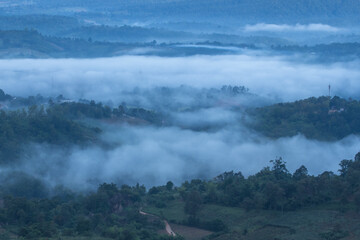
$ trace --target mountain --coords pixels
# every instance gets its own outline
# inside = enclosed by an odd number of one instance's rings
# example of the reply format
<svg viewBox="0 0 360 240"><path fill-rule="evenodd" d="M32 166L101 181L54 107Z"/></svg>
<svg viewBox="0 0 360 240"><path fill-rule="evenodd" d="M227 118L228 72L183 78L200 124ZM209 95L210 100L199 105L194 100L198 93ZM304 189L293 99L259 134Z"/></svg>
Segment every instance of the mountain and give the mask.
<svg viewBox="0 0 360 240"><path fill-rule="evenodd" d="M138 0L134 1L126 0L105 0L103 1L95 0L54 1L44 0L22 1L18 0L8 4L4 3L0 5L0 9L6 13L58 13L88 17L101 16L108 19L136 19L148 21L159 19L163 21L170 20L210 20L219 22L246 23L268 22L275 23L306 23L317 22L337 24L357 24L360 19L360 0L319 0L315 1L307 0L213 0L197 0L193 1L185 0Z"/></svg>
<svg viewBox="0 0 360 240"><path fill-rule="evenodd" d="M0 15L0 30L16 30L35 29L40 32L47 35L55 35L59 32L66 31L80 26L79 22L76 18L72 17L61 16L51 15L46 15L40 14L42 15L22 15L24 16L14 15L10 16L4 15Z"/></svg>

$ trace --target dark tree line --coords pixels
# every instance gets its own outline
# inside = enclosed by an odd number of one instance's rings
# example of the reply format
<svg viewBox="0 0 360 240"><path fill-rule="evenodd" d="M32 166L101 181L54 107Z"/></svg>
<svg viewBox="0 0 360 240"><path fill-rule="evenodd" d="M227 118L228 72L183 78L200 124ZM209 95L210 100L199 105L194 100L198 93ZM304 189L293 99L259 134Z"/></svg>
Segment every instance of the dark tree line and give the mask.
<svg viewBox="0 0 360 240"><path fill-rule="evenodd" d="M353 160L341 160L340 165L339 174L327 171L317 176L310 175L305 166L300 166L294 173L290 173L286 167L286 163L281 157L270 161L273 166L264 168L255 174L245 178L241 172L226 172L218 176L211 180L206 180L194 179L190 181L185 181L180 187L170 188L163 186L150 188L147 198L147 203L159 208L166 208L169 203L174 200L181 200L184 204L184 212L189 217L179 223L202 228L214 231L226 231L228 228L222 219L216 219L211 221L199 218L199 213L204 205L208 204L212 204L229 207L235 207L242 208L248 211L259 209L263 210L282 211L297 211L308 207L325 206L330 204L334 207L341 211L351 210L360 211L360 151Z"/></svg>
<svg viewBox="0 0 360 240"><path fill-rule="evenodd" d="M293 174L286 169L286 163L281 157L271 161L272 166L264 168L257 173L246 178L239 172L226 172L211 180L194 179L190 181L186 181L180 186L175 188L172 181L163 186L153 187L146 191L145 187L138 184L133 187L124 185L119 188L114 184L101 184L95 193L77 194L61 187L52 190L52 195L48 195L46 185L31 177L23 175L23 179L16 182L5 181L0 188L0 225L14 233L28 239L35 239L41 237L70 236L102 236L117 239L167 239L166 237L157 235L156 231L164 227L160 219L150 219L138 213L142 206L149 205L164 209L172 201L179 200L184 203L184 212L188 217L179 223L219 232L227 231L228 227L222 219L207 220L199 218L199 213L204 205L213 204L222 206L243 208L248 211L256 209L279 211L295 211L307 207L332 205L342 211L351 210L360 211L360 151L353 160L341 160L339 174L327 171L317 176L309 175L305 166L299 167ZM22 173L15 173L9 178L20 178Z"/></svg>
<svg viewBox="0 0 360 240"><path fill-rule="evenodd" d="M358 153L353 160L343 160L340 164L339 175L327 171L317 176L309 175L305 166L301 166L292 174L286 169L286 164L282 158L272 160L272 167L266 167L254 175L245 178L241 173L227 172L220 175L213 180L209 181L193 180L190 182L185 182L180 189L183 191L184 200L193 199L202 199L195 202L202 203L211 203L234 207L242 207L249 210L254 209L263 209L287 211L295 210L306 207L328 203L356 205L360 210L360 153ZM191 214L196 215L197 206L190 204L188 209L184 209Z"/></svg>
<svg viewBox="0 0 360 240"><path fill-rule="evenodd" d="M119 188L114 184L101 184L96 192L85 196L76 194L65 190L59 192L56 196L51 198L35 199L23 198L7 196L1 198L0 217L0 224L9 230L9 234L15 234L26 239L53 238L57 237L70 236L74 237L81 236L89 237L94 236L101 236L113 239L124 240L140 239L143 240L165 240L171 238L159 235L156 232L164 227L161 221L150 221L144 216L139 213L140 204L142 199L146 193L144 187L138 185L134 187L124 185Z"/></svg>
<svg viewBox="0 0 360 240"><path fill-rule="evenodd" d="M21 152L21 147L25 144L30 142L56 144L67 146L73 144L82 144L95 141L97 135L100 131L100 129L88 127L80 123L67 118L59 112L54 109L47 109L34 105L25 110L25 109L14 111L0 111L0 162L4 163L13 161L18 157Z"/></svg>
<svg viewBox="0 0 360 240"><path fill-rule="evenodd" d="M57 98L58 103L50 99L48 104L36 104L36 103L45 99L40 96L21 99L21 102L27 104L33 102L34 104L28 107L17 110L6 109L0 110L0 163L5 163L12 162L19 158L22 152L22 148L29 143L43 143L59 145L66 147L74 144L81 145L98 142L98 134L102 131L99 128L90 126L86 121L88 119L121 121L131 120L135 122L148 123L159 125L163 122L160 115L153 111L146 110L142 108L129 108L123 105L113 109L99 102L92 101L88 101L84 103L78 102L65 102L61 103L62 97ZM0 101L10 100L14 98L0 90ZM20 100L16 100L17 105Z"/></svg>

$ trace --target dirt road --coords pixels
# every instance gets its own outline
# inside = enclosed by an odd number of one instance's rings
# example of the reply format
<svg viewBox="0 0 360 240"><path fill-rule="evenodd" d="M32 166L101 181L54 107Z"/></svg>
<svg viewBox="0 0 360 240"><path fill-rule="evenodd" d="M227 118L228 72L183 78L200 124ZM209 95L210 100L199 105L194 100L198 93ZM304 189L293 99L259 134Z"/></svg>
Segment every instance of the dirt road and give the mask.
<svg viewBox="0 0 360 240"><path fill-rule="evenodd" d="M165 229L169 236L176 236L175 232L171 229L171 227L167 221L165 220L163 220L165 225ZM144 212L140 209L139 212L142 216L143 215L155 217L161 219L161 218L155 215Z"/></svg>

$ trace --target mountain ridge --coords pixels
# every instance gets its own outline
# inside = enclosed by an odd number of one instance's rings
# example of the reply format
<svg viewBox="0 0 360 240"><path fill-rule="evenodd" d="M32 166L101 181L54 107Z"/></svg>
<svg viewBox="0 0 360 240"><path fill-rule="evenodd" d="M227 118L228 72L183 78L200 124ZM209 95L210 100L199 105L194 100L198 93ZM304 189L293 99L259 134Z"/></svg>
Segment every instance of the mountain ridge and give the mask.
<svg viewBox="0 0 360 240"><path fill-rule="evenodd" d="M251 23L264 22L281 23L285 22L290 23L304 23L319 22L337 24L348 24L352 25L357 24L360 19L360 0L320 0L316 1L304 0L299 1L293 0L280 0L274 1L258 0L254 1L248 0L237 1L233 0L227 0L223 1L217 0L207 1L203 0L191 1L186 0L168 1L159 0L147 1L140 0L136 1L99 1L95 0L89 1L80 0L55 2L55 1L36 0L29 4L19 4L14 6L2 7L8 12L12 12L17 11L45 13L45 11L64 12L81 16L90 16L95 13L112 18L122 18L130 19L134 18L146 20L157 19L182 19L185 17L188 19L202 19L222 21L226 22L230 20L234 23Z"/></svg>

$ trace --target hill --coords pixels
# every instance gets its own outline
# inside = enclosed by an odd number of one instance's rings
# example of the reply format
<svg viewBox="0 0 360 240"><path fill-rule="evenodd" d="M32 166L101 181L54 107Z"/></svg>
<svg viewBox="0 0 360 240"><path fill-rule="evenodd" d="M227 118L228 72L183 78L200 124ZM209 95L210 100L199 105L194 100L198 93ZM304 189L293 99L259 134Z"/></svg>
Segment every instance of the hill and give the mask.
<svg viewBox="0 0 360 240"><path fill-rule="evenodd" d="M77 39L49 37L44 36L33 30L28 31L12 30L7 31L0 31L0 56L7 58L19 57L28 58L68 57L80 57L113 56L117 50L122 49L120 44L116 45L108 43L93 43L83 40Z"/></svg>
<svg viewBox="0 0 360 240"><path fill-rule="evenodd" d="M240 1L236 0L198 0L194 1L184 0L177 0L173 1L161 0L116 1L108 0L104 1L92 0L60 1L60 2L41 0L35 0L30 4L26 4L22 1L18 0L18 5L7 6L4 11L11 13L44 13L47 11L54 14L58 13L86 17L93 16L97 15L103 18L132 19L144 19L173 20L177 19L200 20L213 20L222 22L226 22L230 20L234 23L255 23L260 22L283 23L307 23L316 22L340 24L358 24L360 8L359 0L320 0L316 1L306 0L280 0L276 1L260 0L244 0Z"/></svg>
<svg viewBox="0 0 360 240"><path fill-rule="evenodd" d="M336 96L332 98L328 97L310 98L289 103L281 103L270 106L249 110L248 112L253 118L254 122L248 123L251 127L268 137L275 138L293 136L298 134L302 134L308 138L322 140L336 140L341 139L351 134L360 134L360 102L355 100L346 100Z"/></svg>
<svg viewBox="0 0 360 240"><path fill-rule="evenodd" d="M35 29L40 32L46 35L55 35L59 32L72 29L80 26L80 21L73 17L60 16L48 15L11 15L13 16L5 15L0 15L0 30L22 30L29 29L27 30Z"/></svg>
<svg viewBox="0 0 360 240"><path fill-rule="evenodd" d="M309 175L305 166L302 166L292 174L286 169L286 163L281 158L272 160L272 167L266 167L256 174L246 178L240 173L226 172L210 180L192 179L177 187L170 181L165 185L153 187L147 191L143 185L130 186L126 185L118 187L114 184L101 184L95 192L82 194L70 191L59 186L50 192L47 185L32 177L18 172L2 175L0 187L0 239L16 239L20 237L27 239L74 239L163 240L172 239L199 240L203 237L216 240L250 240L273 239L286 240L290 239L329 240L341 239L346 240L359 239L360 214L360 192L359 188L360 170L360 152L351 160L344 160L340 162L339 176L329 171L316 176ZM168 220L177 237L164 236L164 219Z"/></svg>
<svg viewBox="0 0 360 240"><path fill-rule="evenodd" d="M0 133L0 164L11 164L16 163L24 151L24 146L30 143L42 143L61 146L65 148L73 145L84 146L94 144L102 145L99 135L102 131L95 124L91 125L85 120L91 119L97 122L99 126L101 122L117 124L125 123L141 125L148 124L161 125L162 121L161 115L153 111L146 110L142 108L130 108L121 105L113 109L109 107L93 101L82 100L82 102L78 102L66 100L61 96L55 99L47 99L40 96L24 98L19 97L15 98L5 93L0 89Z"/></svg>
<svg viewBox="0 0 360 240"><path fill-rule="evenodd" d="M170 32L150 29L131 27L114 28L108 27L85 27L77 31L69 31L65 34L70 37L61 37L45 36L34 30L14 30L0 31L0 58L85 58L108 57L123 55L145 55L168 56L186 56L200 54L208 55L225 54L231 54L235 52L230 48L219 48L216 46L204 46L186 45L182 46L176 43L163 43L159 44L154 40L145 42L150 39L158 38L162 39ZM254 46L249 44L239 44L235 46L239 48L254 48ZM94 41L98 39L105 40L103 39L109 39L125 41L121 42ZM194 40L201 39L211 39L213 35L207 35L198 39L196 35ZM229 35L221 35L213 37L215 39L225 39ZM185 36L186 34L179 33L172 39L178 39L177 36ZM78 38L81 37L86 39Z"/></svg>

